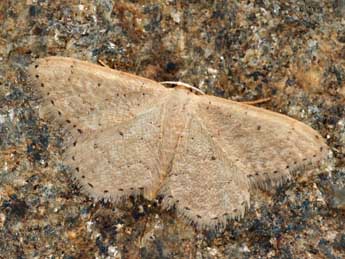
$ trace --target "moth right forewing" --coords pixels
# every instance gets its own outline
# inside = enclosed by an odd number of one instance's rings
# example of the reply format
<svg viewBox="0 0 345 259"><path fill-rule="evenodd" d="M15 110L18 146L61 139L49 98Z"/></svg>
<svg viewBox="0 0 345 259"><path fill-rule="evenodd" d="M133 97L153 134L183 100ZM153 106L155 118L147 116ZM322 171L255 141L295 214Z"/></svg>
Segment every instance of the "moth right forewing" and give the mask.
<svg viewBox="0 0 345 259"><path fill-rule="evenodd" d="M230 160L247 167L245 174L253 185L267 188L278 185L290 178L295 173L304 171L307 168L313 168L327 159L329 153L329 149L320 135L314 130L308 126L298 121L286 116L263 109L243 104L214 97L206 96L199 97L198 114L217 142L221 143Z"/></svg>

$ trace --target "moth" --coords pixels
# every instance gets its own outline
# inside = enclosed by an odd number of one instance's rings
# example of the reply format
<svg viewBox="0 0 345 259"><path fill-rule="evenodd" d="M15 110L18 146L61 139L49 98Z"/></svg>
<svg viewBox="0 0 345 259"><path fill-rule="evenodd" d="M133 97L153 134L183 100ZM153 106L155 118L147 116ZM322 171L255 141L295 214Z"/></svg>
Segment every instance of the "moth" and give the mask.
<svg viewBox="0 0 345 259"><path fill-rule="evenodd" d="M75 59L62 57L47 57L35 61L28 70L34 86L42 98L39 113L40 117L51 124L60 126L67 133L64 144L63 162L72 168L72 172L84 192L95 199L105 199L117 203L131 195L141 195L150 201L161 194L163 208L175 208L178 215L202 228L209 228L225 223L230 219L243 216L250 199L250 189L258 187L268 189L279 185L296 175L303 173L308 169L316 168L327 159L330 150L320 134L308 126L296 120L278 113L244 104L208 95L198 95L183 87L167 88L155 81Z"/></svg>

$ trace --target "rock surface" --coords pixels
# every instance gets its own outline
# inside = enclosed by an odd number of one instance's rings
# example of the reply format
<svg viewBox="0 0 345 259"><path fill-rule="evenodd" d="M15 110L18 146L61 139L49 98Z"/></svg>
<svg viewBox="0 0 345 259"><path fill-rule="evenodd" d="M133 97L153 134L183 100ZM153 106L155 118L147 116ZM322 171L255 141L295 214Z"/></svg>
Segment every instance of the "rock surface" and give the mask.
<svg viewBox="0 0 345 259"><path fill-rule="evenodd" d="M345 198L345 38L344 1L240 1L236 2L224 1L188 1L153 1L149 4L138 1L78 1L77 5L67 1L1 1L0 6L0 255L5 258L248 258L343 258L345 254L344 218ZM70 178L67 170L59 161L62 140L58 129L38 119L38 100L27 79L26 68L36 58L51 55L63 55L106 64L107 66L137 74L160 81L179 80L195 85L207 93L239 101L252 101L269 97L270 101L259 105L264 108L283 113L302 121L320 132L327 140L334 153L335 167L329 173L324 168L319 175L286 184L269 194L259 191L252 194L252 204L244 218L230 223L226 229L214 231L198 231L177 218L174 211L162 211L158 201L150 203L142 199L130 200L120 208L100 202L96 203L81 194Z"/></svg>

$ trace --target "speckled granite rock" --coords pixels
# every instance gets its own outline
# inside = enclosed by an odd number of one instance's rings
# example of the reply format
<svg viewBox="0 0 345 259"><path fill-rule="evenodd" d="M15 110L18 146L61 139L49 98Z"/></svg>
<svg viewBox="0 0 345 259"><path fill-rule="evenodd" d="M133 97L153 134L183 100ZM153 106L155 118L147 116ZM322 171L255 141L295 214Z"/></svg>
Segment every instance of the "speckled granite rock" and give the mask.
<svg viewBox="0 0 345 259"><path fill-rule="evenodd" d="M344 1L216 1L151 1L150 5L139 1L57 1L37 0L5 1L0 2L0 258L311 258L343 258L345 254L344 218L345 214L345 102L345 6ZM258 191L253 193L252 206L243 219L231 222L225 230L199 232L177 219L173 211L161 211L159 201L152 203L142 200L130 200L119 209L110 204L94 203L82 194L72 182L66 169L59 161L61 138L58 131L37 118L38 101L27 80L26 68L35 58L49 55L65 55L95 62L101 61L109 66L159 80L181 80L199 87L208 93L241 101L256 100L270 96L271 100L260 106L287 114L308 124L319 131L327 140L335 154L335 168L331 172L287 184L270 194Z"/></svg>

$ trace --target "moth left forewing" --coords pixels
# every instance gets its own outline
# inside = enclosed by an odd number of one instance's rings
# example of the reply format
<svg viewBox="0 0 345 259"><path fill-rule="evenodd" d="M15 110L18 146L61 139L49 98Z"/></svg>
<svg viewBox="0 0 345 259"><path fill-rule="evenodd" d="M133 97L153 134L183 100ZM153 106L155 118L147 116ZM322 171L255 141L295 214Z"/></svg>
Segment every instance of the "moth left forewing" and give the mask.
<svg viewBox="0 0 345 259"><path fill-rule="evenodd" d="M70 58L56 57L50 57L48 58L38 59L35 63L30 66L28 71L35 87L40 93L42 97L42 101L40 111L40 116L44 119L59 125L63 128L71 131L73 136L75 133L104 128L125 122L127 120L133 118L142 112L154 106L162 100L167 94L167 89L158 83L154 81L86 62Z"/></svg>

